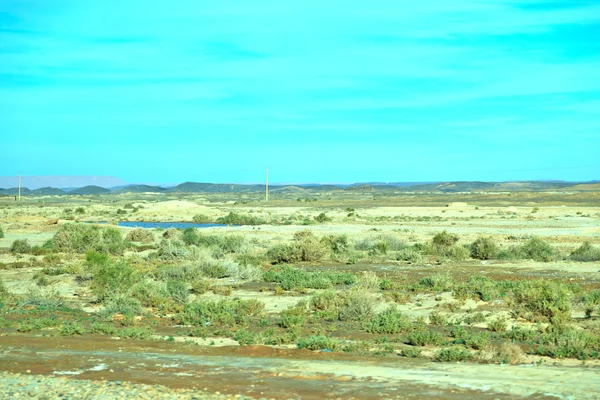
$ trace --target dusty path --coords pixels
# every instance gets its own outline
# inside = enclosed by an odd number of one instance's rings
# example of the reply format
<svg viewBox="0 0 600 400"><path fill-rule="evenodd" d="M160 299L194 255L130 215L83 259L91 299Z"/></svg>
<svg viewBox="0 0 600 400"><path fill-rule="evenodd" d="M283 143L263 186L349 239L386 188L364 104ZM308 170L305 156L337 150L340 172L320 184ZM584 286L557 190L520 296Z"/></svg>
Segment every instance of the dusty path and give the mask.
<svg viewBox="0 0 600 400"><path fill-rule="evenodd" d="M64 338L26 336L19 335L0 337L0 369L9 372L59 376L87 380L121 381L197 390L202 393L238 394L256 398L303 399L341 398L345 399L440 398L446 399L487 398L494 399L519 397L540 398L597 398L600 394L600 369L582 366L575 367L482 365L478 364L443 364L420 360L409 360L397 358L369 358L340 354L329 354L282 350L263 347L206 348L162 342L125 342L102 337ZM6 384L6 375L0 375L0 388Z"/></svg>

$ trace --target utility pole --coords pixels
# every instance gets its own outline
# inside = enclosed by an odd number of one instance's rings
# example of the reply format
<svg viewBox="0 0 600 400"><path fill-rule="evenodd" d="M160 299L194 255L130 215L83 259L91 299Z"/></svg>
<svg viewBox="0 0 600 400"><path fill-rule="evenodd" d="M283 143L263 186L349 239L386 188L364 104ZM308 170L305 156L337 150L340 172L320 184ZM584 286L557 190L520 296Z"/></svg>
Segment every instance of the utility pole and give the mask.
<svg viewBox="0 0 600 400"><path fill-rule="evenodd" d="M21 175L19 175L18 178L18 201L21 201Z"/></svg>
<svg viewBox="0 0 600 400"><path fill-rule="evenodd" d="M266 202L270 201L269 200L269 185L268 181L269 177L269 172L267 167L266 170Z"/></svg>

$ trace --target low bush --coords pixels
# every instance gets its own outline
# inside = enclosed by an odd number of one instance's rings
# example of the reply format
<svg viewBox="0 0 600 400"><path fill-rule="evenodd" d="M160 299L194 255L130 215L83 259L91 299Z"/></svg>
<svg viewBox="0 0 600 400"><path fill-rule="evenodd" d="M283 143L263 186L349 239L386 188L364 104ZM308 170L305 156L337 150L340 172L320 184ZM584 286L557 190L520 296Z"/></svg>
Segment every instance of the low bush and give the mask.
<svg viewBox="0 0 600 400"><path fill-rule="evenodd" d="M92 251L105 252L115 254L121 254L124 249L123 239L119 230L111 227L107 228L101 228L95 225L80 223L70 223L61 226L58 231L48 245L60 252L65 252L84 253L91 250Z"/></svg>
<svg viewBox="0 0 600 400"><path fill-rule="evenodd" d="M375 299L372 294L364 290L353 290L345 294L345 299L339 310L339 319L342 321L363 321L371 319L374 314Z"/></svg>
<svg viewBox="0 0 600 400"><path fill-rule="evenodd" d="M412 325L408 317L400 312L397 308L392 307L378 314L365 324L365 328L368 332L386 334L395 334L408 331Z"/></svg>
<svg viewBox="0 0 600 400"><path fill-rule="evenodd" d="M93 293L101 300L115 295L121 293L127 293L139 279L138 275L128 262L122 260L115 262L108 262L98 265L93 272L93 279L91 287Z"/></svg>
<svg viewBox="0 0 600 400"><path fill-rule="evenodd" d="M570 316L571 305L569 288L564 284L556 282L534 281L522 281L513 290L513 301L516 307L524 312L524 317L531 320L536 320L540 318L547 320L568 320Z"/></svg>
<svg viewBox="0 0 600 400"><path fill-rule="evenodd" d="M585 262L591 262L600 261L600 248L593 247L589 242L585 242L577 249L570 254L570 259L574 261Z"/></svg>
<svg viewBox="0 0 600 400"><path fill-rule="evenodd" d="M266 256L268 260L275 264L290 263L295 263L301 261L302 257L302 252L298 247L291 244L279 244L270 248L267 252Z"/></svg>
<svg viewBox="0 0 600 400"><path fill-rule="evenodd" d="M320 213L318 216L314 217L315 221L316 221L319 223L331 222L333 220L324 213Z"/></svg>
<svg viewBox="0 0 600 400"><path fill-rule="evenodd" d="M0 239L4 238L5 236L4 231L1 225L0 228Z"/></svg>
<svg viewBox="0 0 600 400"><path fill-rule="evenodd" d="M230 212L227 216L223 217L219 217L216 222L220 224L235 225L262 225L266 224L266 221L260 218L254 216L239 214L234 212Z"/></svg>
<svg viewBox="0 0 600 400"><path fill-rule="evenodd" d="M465 336L463 340L465 345L476 350L482 350L490 345L490 336L483 332L479 333L475 333Z"/></svg>
<svg viewBox="0 0 600 400"><path fill-rule="evenodd" d="M266 282L270 282L279 283L284 290L289 290L304 289L308 288L313 289L325 289L330 288L334 285L344 284L348 285L355 282L355 275L348 273L318 272L309 272L288 266L274 267L264 273L263 278Z"/></svg>
<svg viewBox="0 0 600 400"><path fill-rule="evenodd" d="M190 325L204 325L211 324L217 326L225 326L246 325L251 317L255 317L261 315L264 310L264 303L254 300L225 299L221 300L197 300L191 303L186 304L183 311L177 314L174 318L176 323Z"/></svg>
<svg viewBox="0 0 600 400"><path fill-rule="evenodd" d="M307 316L306 307L294 307L282 311L280 316L280 320L279 325L284 328L291 328L303 326L306 322Z"/></svg>
<svg viewBox="0 0 600 400"><path fill-rule="evenodd" d="M426 330L420 330L414 331L409 333L407 337L407 343L414 346L424 346L431 345L438 346L444 344L444 339L441 333L435 331L424 329Z"/></svg>
<svg viewBox="0 0 600 400"><path fill-rule="evenodd" d="M64 336L83 335L85 332L84 328L80 325L75 322L71 321L65 321L61 326L59 330L59 335Z"/></svg>
<svg viewBox="0 0 600 400"><path fill-rule="evenodd" d="M511 343L503 343L502 345L496 348L492 358L492 361L502 364L507 364L514 365L522 363L525 355L521 347L515 344Z"/></svg>
<svg viewBox="0 0 600 400"><path fill-rule="evenodd" d="M443 248L448 248L456 244L459 239L458 235L450 233L444 230L433 237L432 242L433 246Z"/></svg>
<svg viewBox="0 0 600 400"><path fill-rule="evenodd" d="M219 249L222 253L238 253L243 250L246 242L244 237L240 235L210 235L200 234L194 244L195 244L201 247L215 247Z"/></svg>
<svg viewBox="0 0 600 400"><path fill-rule="evenodd" d="M192 227L185 229L182 235L182 239L185 244L188 245L196 245L198 244L199 236L196 229Z"/></svg>
<svg viewBox="0 0 600 400"><path fill-rule="evenodd" d="M450 347L442 349L435 355L434 360L440 362L459 362L471 360L472 356L469 351L453 346L454 347Z"/></svg>
<svg viewBox="0 0 600 400"><path fill-rule="evenodd" d="M455 284L453 277L447 272L433 275L420 279L417 285L413 289L419 289L432 290L436 292L443 292L452 290Z"/></svg>
<svg viewBox="0 0 600 400"><path fill-rule="evenodd" d="M505 318L504 317L500 317L488 322L487 326L490 331L497 332L505 332L507 328L507 322Z"/></svg>
<svg viewBox="0 0 600 400"><path fill-rule="evenodd" d="M27 239L18 239L14 241L13 242L10 248L11 253L16 254L23 254L31 252L32 248Z"/></svg>
<svg viewBox="0 0 600 400"><path fill-rule="evenodd" d="M321 238L321 243L328 247L330 251L337 255L344 254L348 253L352 248L351 243L347 235L328 235Z"/></svg>
<svg viewBox="0 0 600 400"><path fill-rule="evenodd" d="M413 347L406 347L401 350L400 353L401 356L409 358L420 358L422 354L421 349Z"/></svg>
<svg viewBox="0 0 600 400"><path fill-rule="evenodd" d="M133 242L146 243L151 243L154 241L154 237L151 231L141 228L137 228L132 230L126 235L125 239Z"/></svg>
<svg viewBox="0 0 600 400"><path fill-rule="evenodd" d="M30 289L27 293L18 299L18 306L23 307L29 307L33 306L43 310L53 310L63 308L65 307L65 302L58 292L38 289Z"/></svg>
<svg viewBox="0 0 600 400"><path fill-rule="evenodd" d="M150 278L146 278L134 284L129 292L132 299L137 300L145 307L154 307L156 308L168 306L170 299L170 295L164 282L157 282Z"/></svg>
<svg viewBox="0 0 600 400"><path fill-rule="evenodd" d="M211 285L210 281L206 279L200 277L196 277L191 283L191 293L198 295L201 295L205 293L210 289Z"/></svg>
<svg viewBox="0 0 600 400"><path fill-rule="evenodd" d="M598 358L600 350L600 337L585 331L570 328L566 329L552 329L548 332L543 334L540 338L539 342L540 344L535 351L535 353L543 356L547 356L555 358L575 358L580 360L584 360L592 358Z"/></svg>
<svg viewBox="0 0 600 400"><path fill-rule="evenodd" d="M169 295L175 303L180 304L185 304L189 296L188 284L185 281L177 279L169 279L166 283L166 289Z"/></svg>
<svg viewBox="0 0 600 400"><path fill-rule="evenodd" d="M556 252L553 247L541 239L536 237L530 239L524 244L517 249L515 256L519 258L531 259L535 261L542 262L548 262L553 260L556 256Z"/></svg>
<svg viewBox="0 0 600 400"><path fill-rule="evenodd" d="M214 219L213 219L207 215L203 214L195 214L192 219L194 223L203 224L214 222Z"/></svg>
<svg viewBox="0 0 600 400"><path fill-rule="evenodd" d="M481 237L474 241L471 246L471 257L475 259L487 260L495 258L498 252L498 247L494 241L491 237Z"/></svg>
<svg viewBox="0 0 600 400"><path fill-rule="evenodd" d="M154 330L148 327L137 327L127 327L119 330L115 333L121 338L127 339L142 340L148 340L154 338L155 334L156 334Z"/></svg>
<svg viewBox="0 0 600 400"><path fill-rule="evenodd" d="M321 335L316 336L311 336L300 338L297 343L298 349L305 349L314 351L321 350L337 351L341 349L341 344L339 340Z"/></svg>

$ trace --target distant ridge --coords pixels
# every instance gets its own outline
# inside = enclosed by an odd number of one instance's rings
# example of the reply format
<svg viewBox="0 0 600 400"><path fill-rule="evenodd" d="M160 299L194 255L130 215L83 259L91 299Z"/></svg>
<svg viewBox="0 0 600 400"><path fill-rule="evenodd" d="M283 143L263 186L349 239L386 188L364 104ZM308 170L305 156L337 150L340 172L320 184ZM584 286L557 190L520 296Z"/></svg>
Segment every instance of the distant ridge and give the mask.
<svg viewBox="0 0 600 400"><path fill-rule="evenodd" d="M63 190L57 188L49 187L44 187L42 188L36 189L31 191L31 195L45 196L54 195L63 195L67 193Z"/></svg>
<svg viewBox="0 0 600 400"><path fill-rule="evenodd" d="M457 181L453 182L407 183L403 182L393 183L380 183L330 184L288 184L270 185L270 192L275 193L295 193L308 195L312 193L343 191L350 192L379 192L383 193L416 192L454 193L461 192L516 192L539 191L600 191L600 182L529 181L495 182L469 181ZM114 187L109 189L100 186L92 185L71 189L48 187L31 190L26 187L21 187L21 196L83 195L142 193L257 193L265 191L265 185L259 184L233 184L215 183L185 182L169 188L153 185L137 184ZM18 188L0 189L0 196L17 196Z"/></svg>
<svg viewBox="0 0 600 400"><path fill-rule="evenodd" d="M9 196L14 196L18 195L18 188L9 188L1 191L0 193ZM31 190L25 187L21 187L21 195L24 196L30 195L32 192Z"/></svg>
<svg viewBox="0 0 600 400"><path fill-rule="evenodd" d="M166 189L158 186L145 185L141 184L139 185L128 185L124 187L114 188L112 190L113 193L150 193L150 192L154 193L158 193L166 191Z"/></svg>
<svg viewBox="0 0 600 400"><path fill-rule="evenodd" d="M72 191L68 192L68 194L73 195L93 195L110 193L110 190L102 187L92 185L88 185L90 186L87 186L72 190Z"/></svg>

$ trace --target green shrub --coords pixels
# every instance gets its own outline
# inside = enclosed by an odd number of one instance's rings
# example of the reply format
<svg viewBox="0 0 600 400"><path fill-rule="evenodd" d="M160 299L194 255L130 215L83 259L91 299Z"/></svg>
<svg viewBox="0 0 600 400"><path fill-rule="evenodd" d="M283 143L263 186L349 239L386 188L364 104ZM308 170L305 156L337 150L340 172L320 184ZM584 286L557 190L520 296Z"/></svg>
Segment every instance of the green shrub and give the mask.
<svg viewBox="0 0 600 400"><path fill-rule="evenodd" d="M191 291L192 293L197 295L201 295L205 293L209 290L211 285L210 281L207 280L203 278L198 277L192 281L191 284Z"/></svg>
<svg viewBox="0 0 600 400"><path fill-rule="evenodd" d="M183 233L182 238L183 242L187 245L196 245L198 244L199 236L196 229L192 227L188 227L190 228L185 229Z"/></svg>
<svg viewBox="0 0 600 400"><path fill-rule="evenodd" d="M416 248L412 247L413 248L405 248L401 250L397 253L396 259L399 261L405 261L411 264L418 264L423 262L423 256Z"/></svg>
<svg viewBox="0 0 600 400"><path fill-rule="evenodd" d="M319 293L312 296L309 303L311 309L318 311L327 311L336 310L343 304L344 300L342 295L333 291L327 291Z"/></svg>
<svg viewBox="0 0 600 400"><path fill-rule="evenodd" d="M526 317L533 320L537 317L543 317L551 320L560 319L564 320L569 319L571 306L569 297L570 293L567 286L561 283L554 282L534 281L521 281L519 285L514 288L513 293L513 300L516 306L527 313Z"/></svg>
<svg viewBox="0 0 600 400"><path fill-rule="evenodd" d="M556 257L556 252L553 247L539 238L536 237L531 239L526 243L522 246L521 250L523 257L531 259L535 261L546 262L552 261Z"/></svg>
<svg viewBox="0 0 600 400"><path fill-rule="evenodd" d="M316 221L319 223L331 222L333 220L324 213L320 213L318 216L314 217L315 221Z"/></svg>
<svg viewBox="0 0 600 400"><path fill-rule="evenodd" d="M494 259L498 252L498 248L496 244L491 237L481 237L474 241L471 246L471 257L475 259L485 260Z"/></svg>
<svg viewBox="0 0 600 400"><path fill-rule="evenodd" d="M147 278L134 284L129 292L129 294L133 300L138 300L143 306L150 307L163 307L168 306L169 301L171 300L165 284L162 282L157 282L149 278Z"/></svg>
<svg viewBox="0 0 600 400"><path fill-rule="evenodd" d="M294 307L282 311L281 313L279 325L284 328L291 328L303 326L306 322L306 309L303 307Z"/></svg>
<svg viewBox="0 0 600 400"><path fill-rule="evenodd" d="M398 238L392 235L378 235L380 236L366 238L356 241L355 246L357 250L366 251L373 255L380 254L387 254L388 251L400 251L406 248L406 244Z"/></svg>
<svg viewBox="0 0 600 400"><path fill-rule="evenodd" d="M570 254L570 259L574 261L585 262L591 262L600 261L600 249L593 246L588 242L585 242L577 249Z"/></svg>
<svg viewBox="0 0 600 400"><path fill-rule="evenodd" d="M490 331L497 332L502 332L506 331L507 327L507 323L505 318L503 317L499 317L492 321L488 322L487 326Z"/></svg>
<svg viewBox="0 0 600 400"><path fill-rule="evenodd" d="M154 241L154 237L151 231L143 228L135 228L127 234L125 239L133 242L146 243L151 243Z"/></svg>
<svg viewBox="0 0 600 400"><path fill-rule="evenodd" d="M435 356L433 360L440 362L458 362L467 361L471 359L472 357L470 352L466 350L455 347L449 347L440 350Z"/></svg>
<svg viewBox="0 0 600 400"><path fill-rule="evenodd" d="M236 331L233 338L242 346L248 345L252 345L260 342L260 335L251 332L243 328Z"/></svg>
<svg viewBox="0 0 600 400"><path fill-rule="evenodd" d="M302 261L318 261L326 257L328 250L327 246L320 241L316 238L312 237L308 237L299 241L295 244L300 251Z"/></svg>
<svg viewBox="0 0 600 400"><path fill-rule="evenodd" d="M198 235L198 238L194 244L195 244L201 247L215 247L224 253L237 253L243 250L245 243L245 238L240 235Z"/></svg>
<svg viewBox="0 0 600 400"><path fill-rule="evenodd" d="M171 279L166 282L166 288L169 295L177 304L185 304L189 296L188 284L184 280Z"/></svg>
<svg viewBox="0 0 600 400"><path fill-rule="evenodd" d="M443 315L436 311L430 313L429 318L429 323L432 325L443 326L447 325L448 321L446 316Z"/></svg>
<svg viewBox="0 0 600 400"><path fill-rule="evenodd" d="M83 335L85 332L84 328L80 325L75 322L69 321L65 321L62 325L59 330L59 335L64 336Z"/></svg>
<svg viewBox="0 0 600 400"><path fill-rule="evenodd" d="M348 285L355 282L355 278L354 274L344 273L318 272L309 272L288 266L274 267L264 273L263 278L266 282L270 282L279 283L284 290L293 290L310 288L311 289L325 289L330 288L334 285L344 284Z"/></svg>
<svg viewBox="0 0 600 400"><path fill-rule="evenodd" d="M101 314L107 315L122 314L130 316L138 315L142 314L143 310L142 306L139 300L127 294L120 293L116 293L105 299L104 304L104 308Z"/></svg>
<svg viewBox="0 0 600 400"><path fill-rule="evenodd" d="M32 248L27 239L18 239L14 241L13 242L10 248L11 253L18 254L23 254L31 252Z"/></svg>
<svg viewBox="0 0 600 400"><path fill-rule="evenodd" d="M266 255L267 259L276 264L287 263L293 263L301 261L302 257L302 251L298 247L294 245L284 244L279 244L272 247L268 250Z"/></svg>
<svg viewBox="0 0 600 400"><path fill-rule="evenodd" d="M126 261L122 260L117 262L109 262L99 265L93 272L93 280L91 288L94 294L101 300L115 295L119 293L127 293L138 280L138 276L134 270Z"/></svg>
<svg viewBox="0 0 600 400"><path fill-rule="evenodd" d="M444 344L444 339L441 333L435 331L429 330L418 330L409 333L407 337L407 343L414 346L424 346L431 345L438 346Z"/></svg>
<svg viewBox="0 0 600 400"><path fill-rule="evenodd" d="M0 239L4 238L5 236L4 231L1 225L0 228Z"/></svg>
<svg viewBox="0 0 600 400"><path fill-rule="evenodd" d="M531 342L537 339L541 335L537 330L520 327L514 326L510 330L505 332L503 336L513 341L524 342Z"/></svg>
<svg viewBox="0 0 600 400"><path fill-rule="evenodd" d="M321 238L321 243L327 247L335 254L344 254L348 253L351 249L351 243L347 235L328 235Z"/></svg>
<svg viewBox="0 0 600 400"><path fill-rule="evenodd" d="M363 290L355 290L348 292L345 296L345 300L340 309L339 314L339 319L342 321L365 321L371 319L374 314L374 310L375 300L371 294Z"/></svg>
<svg viewBox="0 0 600 400"><path fill-rule="evenodd" d="M580 360L584 360L592 358L598 358L600 350L600 337L594 335L588 332L571 328L562 330L556 329L542 335L539 340L540 346L536 349L535 353L541 355L556 358L576 358Z"/></svg>
<svg viewBox="0 0 600 400"><path fill-rule="evenodd" d="M341 346L340 342L336 339L328 337L321 335L316 336L311 336L300 338L297 343L298 349L305 349L314 351L321 350L326 350L335 351L339 350Z"/></svg>
<svg viewBox="0 0 600 400"><path fill-rule="evenodd" d="M49 310L59 309L64 307L65 303L63 299L58 292L54 291L43 290L37 289L30 289L27 294L18 299L18 306L23 307L32 306L36 306L38 309Z"/></svg>
<svg viewBox="0 0 600 400"><path fill-rule="evenodd" d="M1 277L0 279L0 303L4 302L2 301L9 297L9 293Z"/></svg>
<svg viewBox="0 0 600 400"><path fill-rule="evenodd" d="M476 350L482 350L489 346L490 342L490 338L488 334L481 332L483 333L476 333L465 336L464 339L465 345Z"/></svg>
<svg viewBox="0 0 600 400"><path fill-rule="evenodd" d="M201 325L212 324L218 326L225 326L246 325L250 317L260 316L264 310L264 303L254 300L224 299L215 301L209 300L197 300L191 303L186 304L183 311L174 317L175 322L181 324Z"/></svg>
<svg viewBox="0 0 600 400"><path fill-rule="evenodd" d="M118 330L117 333L118 336L125 339L144 340L152 339L155 335L155 331L148 327L137 327L128 327Z"/></svg>
<svg viewBox="0 0 600 400"><path fill-rule="evenodd" d="M85 214L85 209L82 207L78 207L77 209L76 207L75 213L80 214Z"/></svg>
<svg viewBox="0 0 600 400"><path fill-rule="evenodd" d="M455 282L451 275L447 272L433 275L420 279L418 283L418 286L427 290L432 290L438 292L450 291L455 286Z"/></svg>
<svg viewBox="0 0 600 400"><path fill-rule="evenodd" d="M223 217L219 217L216 222L220 224L235 225L262 225L266 224L266 221L257 217L253 216L239 214L234 212L230 212L227 216Z"/></svg>
<svg viewBox="0 0 600 400"><path fill-rule="evenodd" d="M51 241L50 245L60 252L67 252L84 253L91 250L92 251L106 252L114 254L121 254L124 249L123 239L119 230L111 227L107 228L101 228L96 225L75 223L70 223L61 226Z"/></svg>
<svg viewBox="0 0 600 400"><path fill-rule="evenodd" d="M187 257L189 251L183 242L175 239L171 240L162 239L159 244L155 257L161 260L165 260L169 261L181 259Z"/></svg>
<svg viewBox="0 0 600 400"><path fill-rule="evenodd" d="M400 355L404 357L411 358L417 358L421 357L421 349L413 347L406 347L408 348L404 348L400 351Z"/></svg>
<svg viewBox="0 0 600 400"><path fill-rule="evenodd" d="M458 242L459 238L456 234L449 233L445 230L433 236L432 242L433 246L437 247L446 248L450 247L454 245Z"/></svg>
<svg viewBox="0 0 600 400"><path fill-rule="evenodd" d="M213 219L207 215L203 214L195 214L192 219L194 223L203 224L209 223L213 222Z"/></svg>
<svg viewBox="0 0 600 400"><path fill-rule="evenodd" d="M403 314L395 307L392 307L378 314L367 323L365 327L368 333L395 334L408 331L412 325L409 318Z"/></svg>
<svg viewBox="0 0 600 400"><path fill-rule="evenodd" d="M92 323L90 326L90 332L92 333L96 333L110 335L116 334L117 330L113 325L105 323L101 323L95 322L97 323Z"/></svg>

